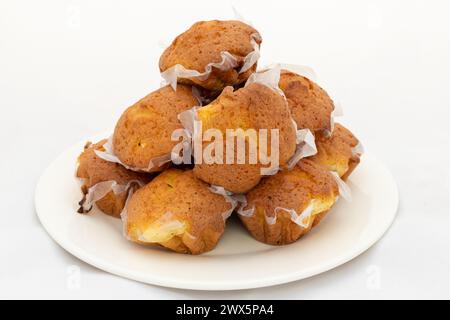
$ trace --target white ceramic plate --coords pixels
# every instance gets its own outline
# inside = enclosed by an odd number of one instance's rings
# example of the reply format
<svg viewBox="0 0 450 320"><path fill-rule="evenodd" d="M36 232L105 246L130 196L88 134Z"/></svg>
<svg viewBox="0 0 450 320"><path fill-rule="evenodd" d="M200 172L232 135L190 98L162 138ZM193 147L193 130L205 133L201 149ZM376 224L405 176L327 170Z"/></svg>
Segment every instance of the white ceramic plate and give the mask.
<svg viewBox="0 0 450 320"><path fill-rule="evenodd" d="M350 178L348 182L352 190L353 200L349 203L341 199L324 220L311 232L294 244L280 247L267 246L254 240L239 223L236 218L229 220L226 232L215 250L201 256L192 256L173 253L159 249L143 247L126 241L122 235L121 222L94 210L88 215L77 214L77 202L81 199L80 183L74 176L76 158L82 150L86 141L83 140L60 155L47 169L42 176L37 186L35 197L36 210L42 224L54 240L70 253L82 260L98 268L117 275L146 283L178 288L208 290L225 290L255 288L285 283L305 278L324 272L340 265L354 258L366 250L382 237L393 221L397 210L398 200L398 191L394 180L386 168L368 154L364 155L360 165ZM101 140L102 136L89 139L93 141Z"/></svg>

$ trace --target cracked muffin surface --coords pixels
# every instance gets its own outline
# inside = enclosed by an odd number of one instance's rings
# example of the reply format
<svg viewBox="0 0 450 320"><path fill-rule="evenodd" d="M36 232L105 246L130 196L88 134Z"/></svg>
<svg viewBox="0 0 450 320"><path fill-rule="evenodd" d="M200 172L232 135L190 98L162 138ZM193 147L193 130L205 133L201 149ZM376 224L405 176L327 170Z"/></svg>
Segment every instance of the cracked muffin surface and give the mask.
<svg viewBox="0 0 450 320"><path fill-rule="evenodd" d="M124 220L124 227L125 233L129 240L136 242L140 244L161 246L180 253L199 254L214 249L224 231L227 212L232 209L232 205L222 196L212 192L207 184L195 178L191 170L185 171L174 169L168 169L160 174L147 185L135 192L128 203Z"/></svg>

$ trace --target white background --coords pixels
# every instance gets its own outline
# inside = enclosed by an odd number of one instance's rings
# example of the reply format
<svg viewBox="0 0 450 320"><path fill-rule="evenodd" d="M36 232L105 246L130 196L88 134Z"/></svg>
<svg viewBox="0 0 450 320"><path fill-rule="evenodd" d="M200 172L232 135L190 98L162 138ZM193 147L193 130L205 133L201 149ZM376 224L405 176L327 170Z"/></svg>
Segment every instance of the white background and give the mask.
<svg viewBox="0 0 450 320"><path fill-rule="evenodd" d="M298 298L450 298L450 3L446 1L277 1L263 2L236 1L235 7L259 30L263 37L261 65L276 62L303 64L313 67L319 76L319 83L344 107L345 115L343 120L364 143L366 149L383 161L397 180L400 192L400 206L397 219L384 238L364 254L335 270L301 281L273 287L235 292L201 292L169 289L142 284L114 276L93 268L68 254L49 238L36 217L33 202L34 188L42 171L64 149L83 138L112 128L123 109L159 86L158 60L165 44L197 20L234 18L230 1L88 1L74 0L10 1L0 0L0 135L1 139L0 184L1 221L0 226L0 298L204 298L267 299Z"/></svg>

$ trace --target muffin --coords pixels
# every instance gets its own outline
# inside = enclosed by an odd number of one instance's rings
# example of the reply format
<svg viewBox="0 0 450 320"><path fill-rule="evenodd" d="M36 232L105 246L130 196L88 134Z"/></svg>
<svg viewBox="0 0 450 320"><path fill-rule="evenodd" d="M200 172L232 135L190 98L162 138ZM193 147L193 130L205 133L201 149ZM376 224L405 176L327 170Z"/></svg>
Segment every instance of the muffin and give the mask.
<svg viewBox="0 0 450 320"><path fill-rule="evenodd" d="M195 178L192 170L184 171L171 168L161 173L147 185L135 192L129 200L123 219L125 236L130 240L140 244L164 247L179 253L200 254L212 250L216 245L224 232L225 220L234 208L233 204L228 202L224 196L214 193L207 184Z"/></svg>
<svg viewBox="0 0 450 320"><path fill-rule="evenodd" d="M194 84L212 91L221 90L227 86L234 85L244 82L256 69L256 62L259 57L259 47L261 40L259 33L252 27L240 21L224 21L215 20L197 22L186 31L178 36L164 52L160 58L159 65L163 77L170 82L181 83Z"/></svg>
<svg viewBox="0 0 450 320"><path fill-rule="evenodd" d="M322 166L307 159L302 159L291 171L281 171L273 176L264 178L258 186L246 194L246 201L238 211L241 220L251 235L258 241L272 245L283 245L293 243L312 229L324 217L335 202L339 194L337 183L331 174Z"/></svg>
<svg viewBox="0 0 450 320"><path fill-rule="evenodd" d="M210 129L217 129L222 135L223 142L221 155L222 161L208 162L204 161L200 164L196 156L195 161L194 175L205 182L223 187L227 190L234 193L245 193L257 185L263 175L270 175L277 171L279 166L283 168L296 151L296 131L287 104L282 96L268 87L258 83L252 83L244 88L234 91L232 87L227 87L217 99L210 104L197 110L196 116L201 123L201 128L203 133ZM238 139L234 138L234 156L227 153L226 138L227 129L242 129L242 132L235 131L241 141L245 141L245 156L239 161L237 153L239 148ZM273 164L263 164L263 159L259 153L267 146L266 154L272 156L278 151L278 163L275 168ZM279 137L278 146L272 154L271 146L272 138L271 129L278 129ZM258 136L263 128L267 130L267 143L260 143ZM217 142L203 142L203 150L207 150ZM256 161L251 161L250 150L256 157ZM244 135L253 129L255 135ZM228 162L227 155L232 158ZM263 170L274 172L269 173ZM256 148L251 148L252 144Z"/></svg>
<svg viewBox="0 0 450 320"><path fill-rule="evenodd" d="M346 180L360 162L360 158L362 151L358 140L350 131L340 124L335 124L333 131L331 136L324 132L320 133L316 135L316 146L318 151L316 155L312 156L311 160L326 167L327 170L336 172L343 180Z"/></svg>
<svg viewBox="0 0 450 320"><path fill-rule="evenodd" d="M320 131L331 131L331 115L335 107L332 100L322 88L312 81L307 78L292 72L283 69L280 76L279 86L285 95L293 117L297 124L299 129L309 129L313 132Z"/></svg>
<svg viewBox="0 0 450 320"><path fill-rule="evenodd" d="M83 184L81 188L84 196L80 203L79 213L86 213L90 211L95 202L100 210L106 214L114 217L119 218L124 206L129 192L136 190L142 185L148 183L151 179L150 174L139 173L128 170L119 164L106 161L100 158L96 155L95 150L104 151L103 146L107 140L103 140L95 144L88 142L85 147L83 152L78 159L78 166L76 174L77 177L83 179Z"/></svg>
<svg viewBox="0 0 450 320"><path fill-rule="evenodd" d="M175 92L170 86L163 87L151 93L129 108L123 113L116 126L113 137L113 152L124 165L137 171L143 171L150 172L161 171L167 167L172 149L179 142L171 140L171 136L174 130L183 128L178 120L178 114L193 107L198 104L197 100L192 93L192 87L181 84Z"/></svg>

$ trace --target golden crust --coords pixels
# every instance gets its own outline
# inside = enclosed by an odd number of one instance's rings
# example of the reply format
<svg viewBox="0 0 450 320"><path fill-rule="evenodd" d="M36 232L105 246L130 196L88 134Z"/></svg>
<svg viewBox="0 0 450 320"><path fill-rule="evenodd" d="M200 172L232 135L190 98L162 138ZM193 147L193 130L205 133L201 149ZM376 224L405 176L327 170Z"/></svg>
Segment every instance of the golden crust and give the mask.
<svg viewBox="0 0 450 320"><path fill-rule="evenodd" d="M259 33L252 27L239 21L222 21L214 20L197 22L186 31L178 36L172 43L163 53L159 62L160 69L162 72L177 64L182 64L186 69L196 70L202 73L208 64L214 62L222 61L221 52L227 51L233 55L238 61L238 66L229 70L225 71L215 68L206 80L196 78L180 79L179 83L195 84L210 90L220 90L229 85L234 85L245 81L256 69L256 64L246 72L239 74L239 71L244 63L244 59L253 49L250 41L253 34L257 34L258 39L256 43L261 44Z"/></svg>
<svg viewBox="0 0 450 320"><path fill-rule="evenodd" d="M331 114L334 109L334 105L333 102L326 92L319 86L317 84L306 78L290 71L282 70L280 77L279 85L280 89L284 92L293 117L297 124L299 129L307 128L312 131L327 130L331 130Z"/></svg>
<svg viewBox="0 0 450 320"><path fill-rule="evenodd" d="M171 135L175 129L183 128L177 117L179 113L189 109L198 104L197 100L193 95L191 86L178 85L176 92L169 86L163 87L151 93L129 108L123 113L116 126L113 138L114 152L123 163L130 167L145 170L147 169L152 159L169 154L177 142L171 140ZM151 171L162 171L166 166L156 167Z"/></svg>
<svg viewBox="0 0 450 320"><path fill-rule="evenodd" d="M353 150L358 144L358 140L350 131L340 124L335 124L334 130L330 136L325 133L318 133L316 136L316 145L318 150L317 154L310 158L312 160L326 167L330 171L336 171L344 180L347 178L360 162L360 155L353 152Z"/></svg>
<svg viewBox="0 0 450 320"><path fill-rule="evenodd" d="M279 161L281 166L285 165L295 152L296 144L296 133L291 119L289 110L282 96L265 86L255 83L234 92L232 87L227 87L217 99L207 106L198 110L198 116L202 123L203 132L211 128L222 130L223 137L227 129L255 129L257 133L259 129L268 129L268 154L270 154L270 129L279 129ZM237 193L244 193L257 185L261 178L260 169L264 166L259 162L255 164L249 164L249 139L246 137L246 155L245 164L237 164L236 158L237 148L235 148L235 164L195 164L194 173L196 177L210 184L222 186L229 191ZM226 149L224 138L223 159L226 159L225 153ZM210 142L204 142L203 149L207 147Z"/></svg>
<svg viewBox="0 0 450 320"><path fill-rule="evenodd" d="M303 159L290 171L282 171L273 176L263 179L260 184L247 194L247 206L243 209L255 208L253 216L247 217L239 214L241 220L247 229L254 238L264 243L274 245L282 245L294 242L307 233L323 218L338 196L338 188L333 176L321 166L307 159ZM303 221L304 227L297 224L291 220L291 215L286 211L279 208L292 209L299 215L311 204L313 204L313 210L311 216ZM276 219L274 224L267 223L266 217Z"/></svg>
<svg viewBox="0 0 450 320"><path fill-rule="evenodd" d="M83 152L78 159L78 166L76 174L78 178L84 179L84 183L82 189L85 196L89 188L101 182L113 180L122 185L126 185L131 181L135 180L140 181L144 184L150 181L151 176L147 174L139 173L128 170L119 164L106 161L100 158L95 154L95 150L104 151L103 146L107 140L102 140L95 144L87 143ZM119 194L115 194L111 191L101 199L96 202L97 207L106 214L119 218L126 201L127 196L127 192ZM130 187L134 190L138 189L138 184L134 184ZM84 201L82 200L80 204Z"/></svg>
<svg viewBox="0 0 450 320"><path fill-rule="evenodd" d="M128 238L137 243L149 245L159 245L180 253L199 254L213 249L224 232L225 224L222 214L231 209L231 204L227 202L223 196L213 193L208 189L208 185L194 177L192 171L184 171L176 169L167 169L148 184L133 194L127 206L127 217L125 223L125 231Z"/></svg>

